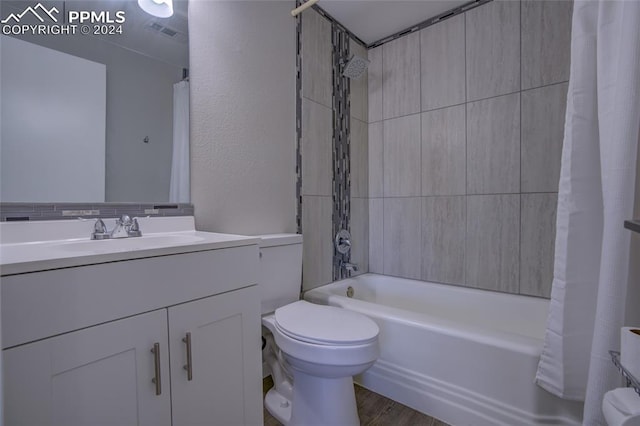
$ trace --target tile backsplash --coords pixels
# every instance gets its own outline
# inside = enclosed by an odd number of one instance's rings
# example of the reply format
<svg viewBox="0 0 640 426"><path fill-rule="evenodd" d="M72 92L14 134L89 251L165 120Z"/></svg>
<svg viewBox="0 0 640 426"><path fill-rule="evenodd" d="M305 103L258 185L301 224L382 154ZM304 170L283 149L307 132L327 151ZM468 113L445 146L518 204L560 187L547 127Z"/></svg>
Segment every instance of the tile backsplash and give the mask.
<svg viewBox="0 0 640 426"><path fill-rule="evenodd" d="M15 203L0 203L0 221L24 221L57 220L80 218L107 218L118 217L125 213L131 217L158 216L192 216L194 212L193 204L181 203L21 203Z"/></svg>

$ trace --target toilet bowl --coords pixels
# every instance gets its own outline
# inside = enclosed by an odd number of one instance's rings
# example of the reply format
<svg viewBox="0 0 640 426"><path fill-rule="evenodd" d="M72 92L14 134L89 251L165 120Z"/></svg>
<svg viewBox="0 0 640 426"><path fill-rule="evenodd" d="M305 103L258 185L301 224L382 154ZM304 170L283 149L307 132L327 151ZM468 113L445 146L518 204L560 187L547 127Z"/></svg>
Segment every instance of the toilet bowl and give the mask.
<svg viewBox="0 0 640 426"><path fill-rule="evenodd" d="M274 314L263 316L262 323L272 333L276 346L282 353L285 363L283 367L293 378L291 385L278 380L265 399L265 404L270 413L285 425L325 424L330 425L359 425L352 376L363 372L373 364L378 356L378 327L373 321L364 315L334 307L317 305L304 301L298 301L277 309Z"/></svg>
<svg viewBox="0 0 640 426"><path fill-rule="evenodd" d="M261 300L263 336L267 342L263 350L263 358L274 380L274 386L265 396L265 408L284 425L326 425L359 426L352 376L363 372L375 362L378 356L378 327L374 321L363 315L335 307L314 304L299 300L302 274L302 235L296 234L261 235L259 285Z"/></svg>

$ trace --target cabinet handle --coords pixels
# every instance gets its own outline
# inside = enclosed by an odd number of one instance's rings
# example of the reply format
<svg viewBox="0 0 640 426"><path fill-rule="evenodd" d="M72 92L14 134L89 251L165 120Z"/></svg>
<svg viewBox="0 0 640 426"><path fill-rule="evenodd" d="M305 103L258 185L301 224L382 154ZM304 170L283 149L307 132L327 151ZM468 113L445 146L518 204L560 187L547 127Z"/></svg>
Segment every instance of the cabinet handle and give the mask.
<svg viewBox="0 0 640 426"><path fill-rule="evenodd" d="M187 364L183 366L183 369L187 371L187 380L191 382L193 376L192 371L192 354L191 337L191 333L187 331L185 338L181 339L186 345L187 360Z"/></svg>
<svg viewBox="0 0 640 426"><path fill-rule="evenodd" d="M151 351L154 355L155 372L155 376L152 380L152 384L154 382L156 391L155 390L156 395L161 395L161 378L160 355L160 344L155 342Z"/></svg>

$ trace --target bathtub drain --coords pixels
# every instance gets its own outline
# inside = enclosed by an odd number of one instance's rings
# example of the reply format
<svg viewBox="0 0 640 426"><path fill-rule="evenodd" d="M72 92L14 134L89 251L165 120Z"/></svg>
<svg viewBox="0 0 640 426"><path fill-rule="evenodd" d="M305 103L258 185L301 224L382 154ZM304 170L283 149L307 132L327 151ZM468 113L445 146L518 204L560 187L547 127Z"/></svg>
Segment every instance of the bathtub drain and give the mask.
<svg viewBox="0 0 640 426"><path fill-rule="evenodd" d="M347 297L352 298L354 294L354 290L353 287L349 286L347 289L346 293Z"/></svg>

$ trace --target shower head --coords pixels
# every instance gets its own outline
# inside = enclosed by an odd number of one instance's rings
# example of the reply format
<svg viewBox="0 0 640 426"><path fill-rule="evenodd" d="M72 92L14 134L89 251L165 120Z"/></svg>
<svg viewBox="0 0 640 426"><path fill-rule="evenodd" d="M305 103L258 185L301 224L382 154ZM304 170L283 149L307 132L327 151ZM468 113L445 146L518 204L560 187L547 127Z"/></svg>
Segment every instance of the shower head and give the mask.
<svg viewBox="0 0 640 426"><path fill-rule="evenodd" d="M353 79L357 79L361 77L364 73L369 65L370 61L354 54L349 61L345 65L342 75L349 78Z"/></svg>

